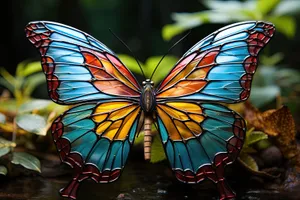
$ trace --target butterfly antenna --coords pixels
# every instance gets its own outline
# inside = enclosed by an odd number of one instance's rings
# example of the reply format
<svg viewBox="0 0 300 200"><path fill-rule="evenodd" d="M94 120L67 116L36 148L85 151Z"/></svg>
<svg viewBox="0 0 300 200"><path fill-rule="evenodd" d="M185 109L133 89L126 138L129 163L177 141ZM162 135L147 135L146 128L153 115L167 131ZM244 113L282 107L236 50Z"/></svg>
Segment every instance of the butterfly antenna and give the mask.
<svg viewBox="0 0 300 200"><path fill-rule="evenodd" d="M114 36L115 37L129 50L135 59L141 71L144 78L145 80L146 78L144 72L136 56L135 55L124 41L119 38L121 37L118 37L109 27L109 30Z"/></svg>
<svg viewBox="0 0 300 200"><path fill-rule="evenodd" d="M191 30L189 30L189 32L176 42L176 43L171 46L167 52L168 53L165 53L158 63L153 72L150 78L151 81L152 79L152 78L158 67L166 55L168 55L171 50L178 44L186 38L191 32Z"/></svg>

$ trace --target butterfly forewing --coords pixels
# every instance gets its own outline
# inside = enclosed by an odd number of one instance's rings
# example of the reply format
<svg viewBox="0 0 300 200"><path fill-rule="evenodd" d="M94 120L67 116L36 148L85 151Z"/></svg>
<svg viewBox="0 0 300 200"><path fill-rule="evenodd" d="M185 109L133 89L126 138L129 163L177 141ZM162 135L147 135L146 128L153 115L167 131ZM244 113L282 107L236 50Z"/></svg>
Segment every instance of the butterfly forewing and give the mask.
<svg viewBox="0 0 300 200"><path fill-rule="evenodd" d="M132 74L121 62L114 53L103 44L87 34L74 28L65 25L52 22L41 21L39 22L31 22L25 27L26 35L31 43L35 45L39 50L41 55L43 70L46 76L49 94L52 100L60 104L74 104L86 101L105 99L111 99L123 97L128 97L139 98L140 94L140 86Z"/></svg>
<svg viewBox="0 0 300 200"><path fill-rule="evenodd" d="M252 79L257 67L258 54L263 47L268 43L275 30L273 25L268 23L251 21L253 22L244 22L231 25L223 28L213 33L198 43L185 54L161 83L156 92L158 99L168 98L172 97L178 99L210 101L215 101L227 103L234 103L246 100L249 96L250 92Z"/></svg>

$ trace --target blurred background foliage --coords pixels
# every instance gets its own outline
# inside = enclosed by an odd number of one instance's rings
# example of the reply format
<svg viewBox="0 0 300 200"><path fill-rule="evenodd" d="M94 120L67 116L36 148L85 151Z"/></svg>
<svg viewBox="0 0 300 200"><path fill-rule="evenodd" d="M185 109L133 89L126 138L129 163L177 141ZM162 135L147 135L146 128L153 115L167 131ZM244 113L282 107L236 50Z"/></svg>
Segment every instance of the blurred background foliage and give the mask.
<svg viewBox="0 0 300 200"><path fill-rule="evenodd" d="M300 109L300 75L299 71L300 59L300 4L298 0L246 0L242 1L192 0L188 1L178 0L140 0L113 0L107 1L85 0L43 0L39 1L31 0L13 0L3 2L3 8L11 11L5 18L7 26L5 39L1 39L0 88L0 136L0 156L7 156L9 161L13 164L20 164L24 167L40 172L40 163L29 154L24 154L23 149L15 151L18 146L37 151L53 151L53 146L47 133L52 122L57 115L68 108L56 105L49 100L44 76L41 71L39 54L36 50L27 40L24 33L24 27L29 21L46 20L59 22L75 27L88 33L104 43L115 52L119 54L120 59L137 75L138 79L142 81L141 73L133 57L128 51L107 29L111 28L128 45L140 61L147 77L149 77L162 56L186 31L191 29L192 33L172 50L165 58L154 76L154 80L156 84L166 75L183 53L200 40L217 29L231 23L248 20L262 20L269 21L275 24L277 31L276 35L260 55L260 64L254 79L250 100L253 105L263 110L278 108L283 104L288 105L298 123L300 119L299 113ZM249 157L249 153L257 152L259 148L251 147L259 142L268 140L268 135L251 128L247 134L246 148L243 150L242 159L253 171L258 171L258 165ZM0 174L6 174L10 165L0 161ZM164 154L153 157L153 162L164 160ZM161 147L154 146L154 151L161 152ZM273 144L268 143L262 149L266 149ZM159 145L159 139L155 139L154 145ZM44 144L39 146L39 142ZM237 105L236 110L240 109Z"/></svg>

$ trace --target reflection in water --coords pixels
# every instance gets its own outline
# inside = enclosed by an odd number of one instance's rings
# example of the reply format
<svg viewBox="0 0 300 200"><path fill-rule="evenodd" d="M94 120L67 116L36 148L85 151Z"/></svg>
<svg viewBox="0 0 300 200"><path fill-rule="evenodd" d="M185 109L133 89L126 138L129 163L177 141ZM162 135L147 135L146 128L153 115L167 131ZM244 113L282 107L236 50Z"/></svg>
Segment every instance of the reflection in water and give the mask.
<svg viewBox="0 0 300 200"><path fill-rule="evenodd" d="M78 199L93 200L150 200L155 200L159 199L166 200L193 200L199 199L203 200L210 199L217 199L217 193L213 185L208 181L195 186L182 184L176 181L167 167L167 163L155 164L150 164L145 162L129 161L119 181L108 184L97 184L92 181L84 181L79 190ZM36 177L22 177L6 181L0 182L0 200L11 199L22 200L26 199L35 200L51 200L60 199L59 192L58 194L59 189L66 185L71 176L66 177L50 178ZM274 191L262 191L252 190L245 192L240 188L237 192L239 195L238 199L251 200L261 199L284 200L298 200L300 193L296 191L287 193L288 192L281 193ZM233 188L237 190L237 186Z"/></svg>

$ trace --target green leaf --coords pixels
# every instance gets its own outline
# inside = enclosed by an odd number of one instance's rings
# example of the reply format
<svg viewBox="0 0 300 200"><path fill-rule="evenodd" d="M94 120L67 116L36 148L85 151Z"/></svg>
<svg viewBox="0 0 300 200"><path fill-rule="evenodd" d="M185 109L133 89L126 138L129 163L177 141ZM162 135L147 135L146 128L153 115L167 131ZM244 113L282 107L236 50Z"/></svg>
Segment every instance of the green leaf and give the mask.
<svg viewBox="0 0 300 200"><path fill-rule="evenodd" d="M7 171L8 172L6 167L1 165L0 166L0 175L5 175L3 176L7 175Z"/></svg>
<svg viewBox="0 0 300 200"><path fill-rule="evenodd" d="M22 115L18 115L16 119L17 125L21 128L29 132L37 134L37 135L41 135L41 133L46 125L46 121L42 116L33 114L20 114Z"/></svg>
<svg viewBox="0 0 300 200"><path fill-rule="evenodd" d="M36 99L38 100L31 100L25 103L20 106L19 111L20 113L25 112L30 112L34 110L41 110L45 108L51 103L53 102L49 100Z"/></svg>
<svg viewBox="0 0 300 200"><path fill-rule="evenodd" d="M8 147L14 147L17 145L13 142L9 141L4 138L0 137L0 149Z"/></svg>
<svg viewBox="0 0 300 200"><path fill-rule="evenodd" d="M244 153L241 153L239 157L241 162L248 168L249 168L254 171L259 171L259 170L258 166L256 162L253 158L253 157L248 154Z"/></svg>
<svg viewBox="0 0 300 200"><path fill-rule="evenodd" d="M15 147L16 145L15 143L7 140L1 137L0 138L0 157L4 156L5 155L10 152L11 148L11 147Z"/></svg>
<svg viewBox="0 0 300 200"><path fill-rule="evenodd" d="M162 161L166 159L166 157L162 144L161 140L158 134L156 134L153 138L152 144L151 147L151 155L150 162L152 163L156 163Z"/></svg>
<svg viewBox="0 0 300 200"><path fill-rule="evenodd" d="M1 112L5 111L8 112L6 111L11 112L16 112L16 110L17 104L15 99L11 99L1 102L0 111L3 111Z"/></svg>
<svg viewBox="0 0 300 200"><path fill-rule="evenodd" d="M26 79L25 83L24 84L24 95L28 96L32 95L31 94L37 86L47 81L46 80L46 79L44 74L42 73L39 73L32 75L27 78Z"/></svg>
<svg viewBox="0 0 300 200"><path fill-rule="evenodd" d="M119 59L133 72L138 74L142 74L142 73L138 65L136 60L132 57L125 54L118 54ZM140 61L141 66L143 69L144 71L144 67L142 63Z"/></svg>
<svg viewBox="0 0 300 200"><path fill-rule="evenodd" d="M254 106L259 108L275 99L279 94L280 96L280 89L278 86L274 85L269 85L271 86L259 87L253 86L251 91L250 100L253 104Z"/></svg>
<svg viewBox="0 0 300 200"><path fill-rule="evenodd" d="M169 73L169 72L178 60L178 58L174 56L166 56L162 61L159 66L152 79L156 85L157 84ZM145 65L147 70L145 70L146 77L150 77L154 70L154 69L160 60L161 58L161 56L155 56L147 59Z"/></svg>
<svg viewBox="0 0 300 200"><path fill-rule="evenodd" d="M262 140L258 141L255 145L255 148L260 151L261 150L263 150L271 146L273 144L267 139Z"/></svg>
<svg viewBox="0 0 300 200"><path fill-rule="evenodd" d="M10 85L15 86L16 82L16 79L4 68L0 68L0 75L4 76L3 77Z"/></svg>
<svg viewBox="0 0 300 200"><path fill-rule="evenodd" d="M257 150L252 147L250 147L245 144L244 144L241 152L244 153L257 153Z"/></svg>
<svg viewBox="0 0 300 200"><path fill-rule="evenodd" d="M7 89L12 92L14 92L14 85L10 84L7 80L1 77L0 78L0 85L1 85Z"/></svg>
<svg viewBox="0 0 300 200"><path fill-rule="evenodd" d="M165 41L169 41L170 40L175 36L185 31L186 29L187 31L187 28L180 26L182 25L176 24L169 24L165 25L162 29L162 36Z"/></svg>
<svg viewBox="0 0 300 200"><path fill-rule="evenodd" d="M16 74L18 77L23 78L32 74L38 72L42 71L41 63L39 61L35 62L28 63L24 61L24 62L19 63L17 67Z"/></svg>
<svg viewBox="0 0 300 200"><path fill-rule="evenodd" d="M41 173L41 165L39 160L35 157L25 152L13 152L13 156L11 161L13 164L20 165L28 169L36 171L40 173Z"/></svg>
<svg viewBox="0 0 300 200"><path fill-rule="evenodd" d="M10 152L10 148L8 147L2 147L4 148L0 148L0 157L4 156L5 155Z"/></svg>
<svg viewBox="0 0 300 200"><path fill-rule="evenodd" d="M246 134L245 144L249 145L247 146L252 145L258 142L259 141L263 140L268 139L268 135L263 132L259 131L253 131L249 133L247 132L249 134Z"/></svg>
<svg viewBox="0 0 300 200"><path fill-rule="evenodd" d="M4 124L6 121L6 116L4 114L0 113L0 123Z"/></svg>
<svg viewBox="0 0 300 200"><path fill-rule="evenodd" d="M272 55L273 56L268 56L262 55L260 56L260 60L262 64L263 65L272 66L276 65L284 59L284 54L282 52L278 52Z"/></svg>
<svg viewBox="0 0 300 200"><path fill-rule="evenodd" d="M286 36L291 39L292 38L294 37L296 32L296 28L297 24L296 23L296 19L290 16L271 16L267 17L267 20L273 23L274 23L275 26L277 31L280 32Z"/></svg>
<svg viewBox="0 0 300 200"><path fill-rule="evenodd" d="M277 6L280 2L280 0L257 0L256 9L257 10L263 15L265 15L272 11L273 9L277 7Z"/></svg>

